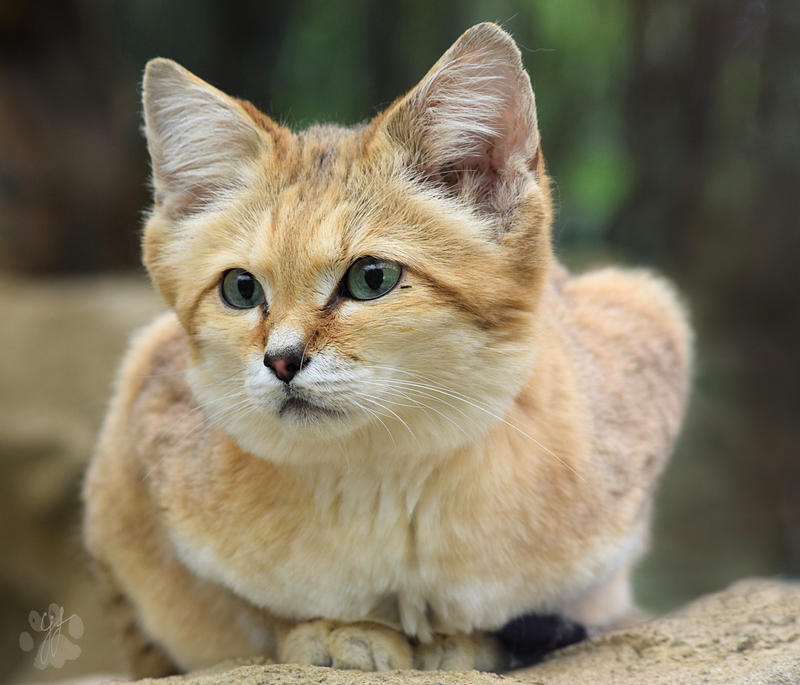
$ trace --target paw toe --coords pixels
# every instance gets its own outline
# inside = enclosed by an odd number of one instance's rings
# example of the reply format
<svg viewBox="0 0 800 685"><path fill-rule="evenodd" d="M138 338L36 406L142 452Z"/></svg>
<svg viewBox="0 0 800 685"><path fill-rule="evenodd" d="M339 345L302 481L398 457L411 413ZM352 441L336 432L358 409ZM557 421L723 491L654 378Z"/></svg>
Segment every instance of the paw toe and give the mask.
<svg viewBox="0 0 800 685"><path fill-rule="evenodd" d="M367 671L379 671L410 668L412 663L411 647L405 637L394 631L378 626L346 626L336 630L331 634L329 645L334 667L346 669L357 669Z"/></svg>
<svg viewBox="0 0 800 685"><path fill-rule="evenodd" d="M422 670L468 670L475 669L483 671L490 671L501 670L505 664L499 642L488 636L480 634L472 635L437 635L431 643L418 645L415 655L415 667Z"/></svg>
<svg viewBox="0 0 800 685"><path fill-rule="evenodd" d="M412 649L405 636L393 630L374 624L337 625L331 622L319 620L301 624L291 630L281 644L279 656L281 662L328 666L343 669L356 669L366 671L376 671L412 668Z"/></svg>

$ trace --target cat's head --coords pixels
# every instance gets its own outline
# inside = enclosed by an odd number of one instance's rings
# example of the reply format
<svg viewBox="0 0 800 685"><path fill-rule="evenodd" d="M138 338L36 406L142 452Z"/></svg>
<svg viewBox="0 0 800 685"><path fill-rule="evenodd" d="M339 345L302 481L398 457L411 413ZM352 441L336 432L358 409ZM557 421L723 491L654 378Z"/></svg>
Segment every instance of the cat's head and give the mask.
<svg viewBox="0 0 800 685"><path fill-rule="evenodd" d="M193 356L188 378L209 419L228 431L244 449L277 461L296 457L298 446L359 439L374 451L427 453L450 449L473 439L501 417L531 370L538 328L537 311L549 268L551 207L537 129L534 96L518 50L510 36L493 24L481 24L464 33L414 89L369 123L351 129L318 125L294 134L243 102L223 94L168 59L149 62L143 83L146 132L152 161L155 202L144 235L144 260L154 282L189 334Z"/></svg>

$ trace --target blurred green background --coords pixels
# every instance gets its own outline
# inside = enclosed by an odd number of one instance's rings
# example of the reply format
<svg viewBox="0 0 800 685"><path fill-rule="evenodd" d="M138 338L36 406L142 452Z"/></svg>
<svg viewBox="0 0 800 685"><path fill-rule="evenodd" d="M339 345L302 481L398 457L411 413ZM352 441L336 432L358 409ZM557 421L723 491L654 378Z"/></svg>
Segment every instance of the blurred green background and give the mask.
<svg viewBox="0 0 800 685"><path fill-rule="evenodd" d="M171 57L225 91L249 99L274 118L296 128L314 121L358 122L373 115L416 82L463 30L478 21L498 21L516 37L535 87L545 156L555 182L557 250L573 269L611 262L650 266L672 278L691 305L699 343L693 397L680 443L659 494L651 551L638 571L637 593L644 606L660 612L747 575L800 575L800 372L799 242L800 186L800 4L795 0L668 1L664 0L497 0L294 2L158 2L154 0L33 2L0 1L0 341L0 435L2 534L0 553L0 678L50 679L114 666L101 610L93 601L79 542L79 489L82 470L103 412L113 372L128 333L162 307L145 283L137 252L141 215L148 202L147 159L140 132L139 81L144 62L155 55ZM43 610L53 600L84 617L83 656L62 670L31 671L32 654L20 651L19 638L31 609Z"/></svg>

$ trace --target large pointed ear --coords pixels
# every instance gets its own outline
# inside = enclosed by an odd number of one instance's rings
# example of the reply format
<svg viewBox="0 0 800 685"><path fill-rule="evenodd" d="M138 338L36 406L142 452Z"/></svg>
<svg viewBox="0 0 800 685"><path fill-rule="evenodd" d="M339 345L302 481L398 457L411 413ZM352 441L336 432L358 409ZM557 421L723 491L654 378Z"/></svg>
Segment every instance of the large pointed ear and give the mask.
<svg viewBox="0 0 800 685"><path fill-rule="evenodd" d="M485 23L473 27L464 33L433 67L417 86L387 112L384 125L391 136L413 151L414 163L427 179L481 207L502 212L502 205L513 201L514 188L519 189L524 178L534 179L539 168L539 142L534 95L518 49L511 36L495 24Z"/></svg>
<svg viewBox="0 0 800 685"><path fill-rule="evenodd" d="M177 213L193 210L243 183L247 165L260 157L268 144L264 134L239 102L206 83L173 61L157 57L147 63L143 83L143 98L145 129L152 165L156 204L166 206Z"/></svg>

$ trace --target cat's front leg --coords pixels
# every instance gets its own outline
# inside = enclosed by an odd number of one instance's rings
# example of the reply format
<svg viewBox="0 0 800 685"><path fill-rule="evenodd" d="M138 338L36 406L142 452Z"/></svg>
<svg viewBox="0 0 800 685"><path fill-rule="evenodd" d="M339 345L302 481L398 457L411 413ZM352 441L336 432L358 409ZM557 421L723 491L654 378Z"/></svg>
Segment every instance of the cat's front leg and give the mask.
<svg viewBox="0 0 800 685"><path fill-rule="evenodd" d="M435 635L432 642L412 645L407 636L393 629L371 622L345 623L323 620L317 620L299 624L291 629L281 640L279 646L279 661L286 663L298 663L368 671L375 671L416 668L422 670L469 670L496 671L505 668L505 656L498 640L482 633L449 635Z"/></svg>
<svg viewBox="0 0 800 685"><path fill-rule="evenodd" d="M412 668L414 661L412 645L404 634L376 623L367 622L345 623L323 620L314 620L296 625L280 638L278 653L280 662L318 665L346 669L357 669L365 671L379 671Z"/></svg>
<svg viewBox="0 0 800 685"><path fill-rule="evenodd" d="M414 667L421 670L461 670L500 671L506 668L507 662L503 649L497 639L484 633L477 632L472 634L436 635L431 643L421 643L416 646L414 656Z"/></svg>

